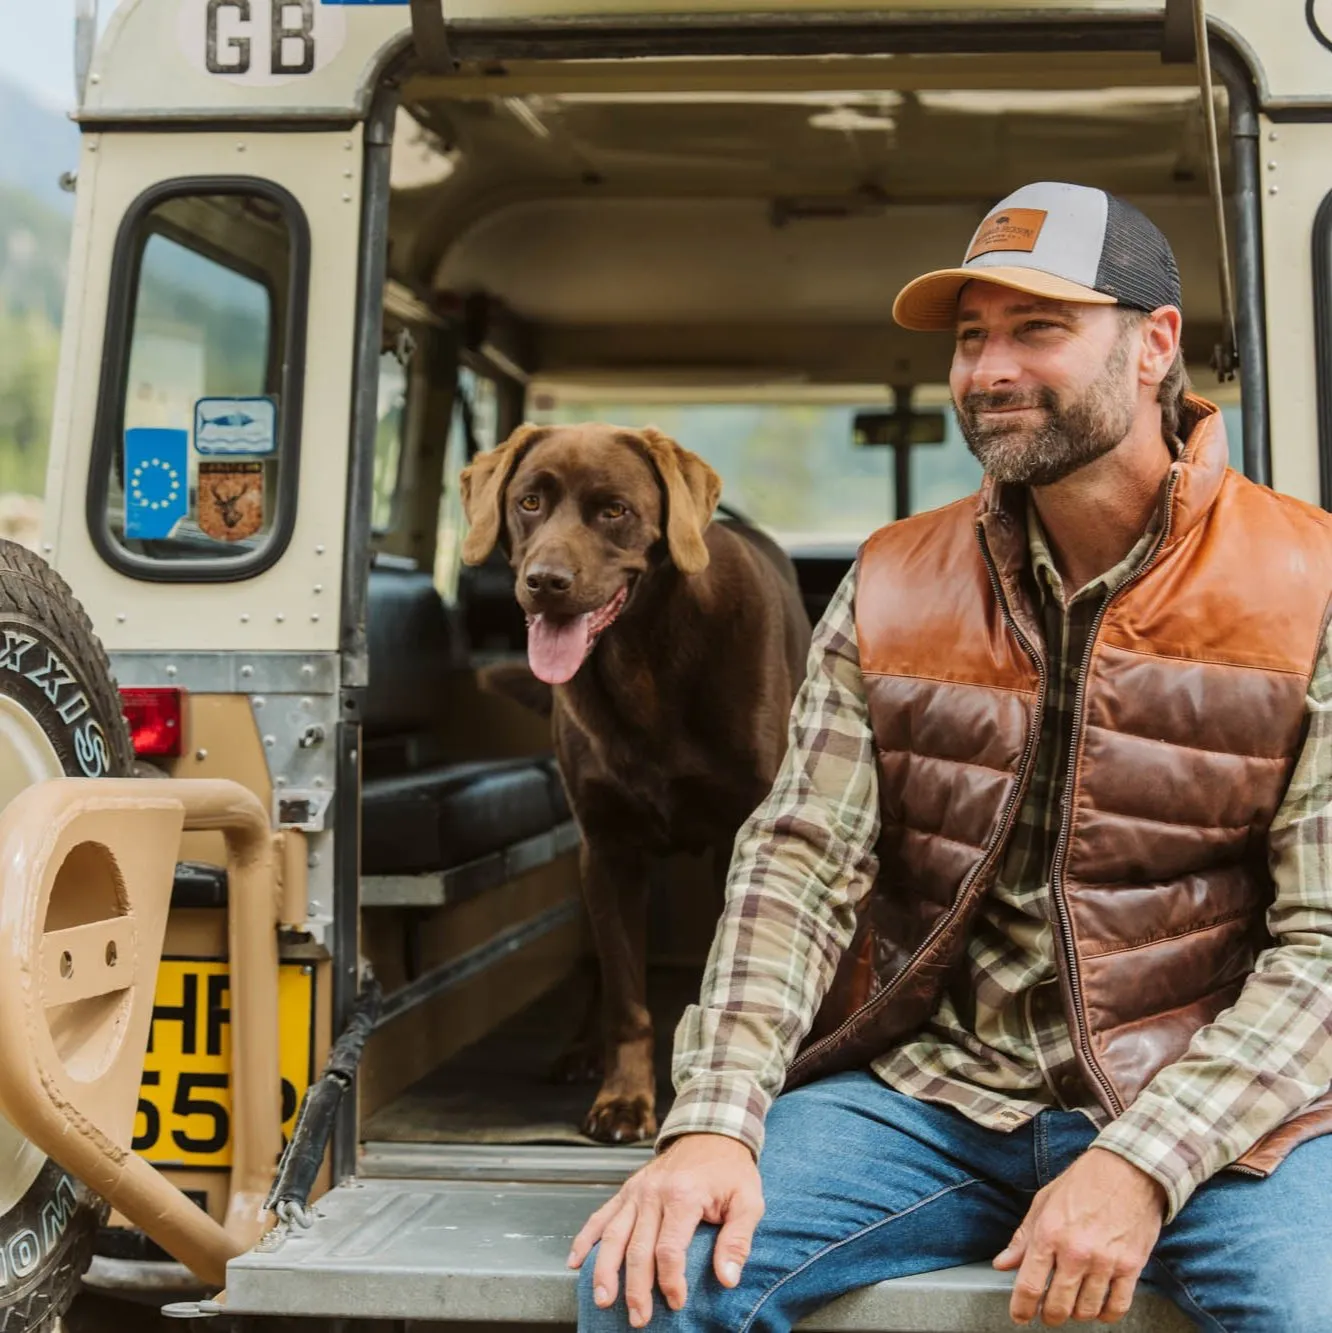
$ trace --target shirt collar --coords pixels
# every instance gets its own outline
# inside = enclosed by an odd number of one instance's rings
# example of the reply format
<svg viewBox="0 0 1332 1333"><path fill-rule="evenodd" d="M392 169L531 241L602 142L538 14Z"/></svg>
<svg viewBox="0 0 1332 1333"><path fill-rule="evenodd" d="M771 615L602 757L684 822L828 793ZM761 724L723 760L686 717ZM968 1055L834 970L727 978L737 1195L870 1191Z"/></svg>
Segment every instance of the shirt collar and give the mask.
<svg viewBox="0 0 1332 1333"><path fill-rule="evenodd" d="M1161 528L1164 516L1162 506L1158 505L1142 535L1120 562L1066 598L1063 580L1057 569L1046 534L1034 504L1027 495L1025 508L1028 548L1038 590L1043 602L1052 595L1058 605L1070 604L1087 597L1108 595L1135 573L1146 558ZM1177 460L1183 449L1183 442L1175 435L1167 440L1174 456Z"/></svg>

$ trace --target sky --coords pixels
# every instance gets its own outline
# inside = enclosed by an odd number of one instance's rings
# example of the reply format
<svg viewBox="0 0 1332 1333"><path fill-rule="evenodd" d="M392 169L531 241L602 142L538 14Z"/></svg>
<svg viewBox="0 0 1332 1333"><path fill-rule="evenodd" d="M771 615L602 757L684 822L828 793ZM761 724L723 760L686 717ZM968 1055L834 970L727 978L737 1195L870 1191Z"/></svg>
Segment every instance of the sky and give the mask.
<svg viewBox="0 0 1332 1333"><path fill-rule="evenodd" d="M0 0L0 77L21 87L45 105L62 111L73 106L74 0ZM103 27L120 0L99 0L99 26Z"/></svg>

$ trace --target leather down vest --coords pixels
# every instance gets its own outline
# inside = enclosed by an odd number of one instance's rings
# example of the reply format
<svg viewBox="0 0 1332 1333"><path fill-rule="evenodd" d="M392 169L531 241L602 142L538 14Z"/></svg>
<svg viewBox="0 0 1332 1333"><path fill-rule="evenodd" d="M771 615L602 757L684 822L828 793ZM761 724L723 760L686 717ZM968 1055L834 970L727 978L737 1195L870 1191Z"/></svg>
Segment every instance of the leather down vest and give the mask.
<svg viewBox="0 0 1332 1333"><path fill-rule="evenodd" d="M1106 601L1082 667L1059 836L1051 865L1054 941L1064 1007L1086 1084L1109 1113L1119 1115L1160 1068L1182 1057L1194 1032L1232 1004L1266 942L1265 910L1272 898L1266 832L1285 792L1304 737L1306 691L1322 642L1332 588L1332 515L1253 484L1228 468L1224 423L1213 405L1190 398L1186 445L1168 474L1164 528L1146 564ZM932 1017L950 972L961 961L972 917L1000 865L1031 771L1045 684L1042 632L1021 578L1028 556L1020 499L988 482L977 497L887 526L870 538L861 552L855 601L859 649L876 749L882 823L877 884L861 905L856 931L786 1087L869 1062ZM1332 1129L1332 1093L1261 1140L1238 1164L1265 1173L1299 1142Z"/></svg>

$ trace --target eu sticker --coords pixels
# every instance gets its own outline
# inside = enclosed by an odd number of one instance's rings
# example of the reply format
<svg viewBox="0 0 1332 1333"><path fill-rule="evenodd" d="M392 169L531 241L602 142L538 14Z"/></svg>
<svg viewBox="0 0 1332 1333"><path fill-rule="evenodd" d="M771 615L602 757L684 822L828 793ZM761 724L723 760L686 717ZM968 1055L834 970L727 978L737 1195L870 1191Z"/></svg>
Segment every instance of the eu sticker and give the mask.
<svg viewBox="0 0 1332 1333"><path fill-rule="evenodd" d="M149 539L168 537L178 522L186 515L188 507L188 431L179 429L137 427L126 430L124 440L125 502L124 534L126 538Z"/></svg>
<svg viewBox="0 0 1332 1333"><path fill-rule="evenodd" d="M256 462L200 462L198 472L198 525L207 536L220 541L237 541L254 535L260 531L263 521L263 464Z"/></svg>
<svg viewBox="0 0 1332 1333"><path fill-rule="evenodd" d="M272 455L276 449L276 410L274 400L264 397L200 398L195 405L194 441L196 450L201 456L241 456Z"/></svg>

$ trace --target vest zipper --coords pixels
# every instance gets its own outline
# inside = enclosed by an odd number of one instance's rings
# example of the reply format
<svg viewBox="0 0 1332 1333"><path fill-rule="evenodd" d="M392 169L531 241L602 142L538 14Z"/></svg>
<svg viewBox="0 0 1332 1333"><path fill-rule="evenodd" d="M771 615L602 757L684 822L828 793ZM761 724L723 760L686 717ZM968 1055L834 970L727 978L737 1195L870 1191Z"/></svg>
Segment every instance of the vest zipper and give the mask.
<svg viewBox="0 0 1332 1333"><path fill-rule="evenodd" d="M1080 987L1078 965L1062 878L1070 837L1073 805L1070 795L1082 729L1086 687L1097 636L1109 606L1121 593L1138 581L1151 569L1169 538L1173 514L1172 503L1178 472L1173 470L1167 484L1165 500L1165 517L1159 539L1139 568L1106 596L1094 619L1080 669L1075 694L1070 748L1065 776L1060 831L1051 863L1051 891L1059 919L1061 940L1067 965L1078 1040L1087 1067L1097 1080L1109 1103L1109 1108L1116 1116L1123 1113L1124 1105L1093 1056Z"/></svg>
<svg viewBox="0 0 1332 1333"><path fill-rule="evenodd" d="M954 905L942 916L893 981L855 1010L832 1032L799 1054L791 1064L791 1073L810 1061L845 1034L852 1025L871 1009L882 1005L909 973L914 962L955 919L970 887L993 862L1009 831L1014 811L1025 790L1030 764L1040 732L1046 691L1047 674L1044 662L1013 619L1001 591L999 579L979 524L975 535L1003 618L1036 667L1040 682L1037 704L1013 788L1006 801L994 833L984 855L959 889Z"/></svg>

